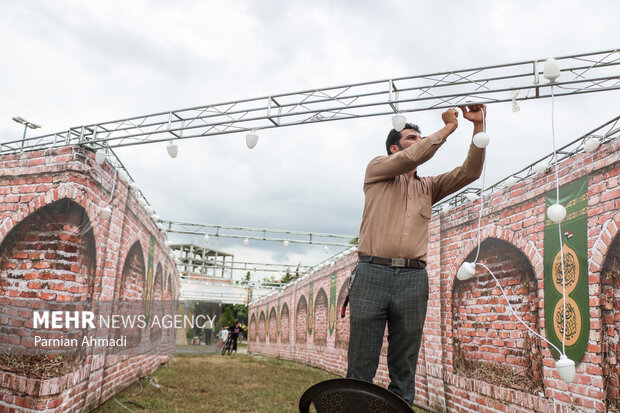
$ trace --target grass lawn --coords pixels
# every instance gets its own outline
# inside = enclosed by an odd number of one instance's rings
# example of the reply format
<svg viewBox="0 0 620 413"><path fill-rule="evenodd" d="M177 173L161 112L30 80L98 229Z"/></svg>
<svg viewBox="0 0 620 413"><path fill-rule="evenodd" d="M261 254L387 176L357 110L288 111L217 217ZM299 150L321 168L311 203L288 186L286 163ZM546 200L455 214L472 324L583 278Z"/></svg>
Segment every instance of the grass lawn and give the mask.
<svg viewBox="0 0 620 413"><path fill-rule="evenodd" d="M304 391L315 383L337 377L322 370L292 362L265 358L251 357L244 354L237 354L232 356L210 355L179 355L166 366L160 367L153 375L160 388L153 386L146 378L141 380L116 396L97 409L95 413L126 413L130 410L134 412L202 412L261 413L278 412L287 413L298 412L298 402Z"/></svg>

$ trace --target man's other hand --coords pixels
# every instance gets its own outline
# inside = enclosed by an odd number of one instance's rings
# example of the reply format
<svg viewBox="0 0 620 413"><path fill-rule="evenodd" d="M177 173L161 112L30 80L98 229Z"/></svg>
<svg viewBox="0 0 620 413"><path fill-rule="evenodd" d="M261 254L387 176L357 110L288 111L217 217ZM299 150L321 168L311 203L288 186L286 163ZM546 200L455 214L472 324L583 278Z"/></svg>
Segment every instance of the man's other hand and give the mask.
<svg viewBox="0 0 620 413"><path fill-rule="evenodd" d="M445 125L450 126L455 130L457 128L458 124L458 111L455 109L448 109L442 113L442 119Z"/></svg>
<svg viewBox="0 0 620 413"><path fill-rule="evenodd" d="M464 118L472 122L477 123L483 123L483 116L486 116L486 105L482 104L474 104L476 105L471 105L464 107L462 105L461 109L463 113Z"/></svg>

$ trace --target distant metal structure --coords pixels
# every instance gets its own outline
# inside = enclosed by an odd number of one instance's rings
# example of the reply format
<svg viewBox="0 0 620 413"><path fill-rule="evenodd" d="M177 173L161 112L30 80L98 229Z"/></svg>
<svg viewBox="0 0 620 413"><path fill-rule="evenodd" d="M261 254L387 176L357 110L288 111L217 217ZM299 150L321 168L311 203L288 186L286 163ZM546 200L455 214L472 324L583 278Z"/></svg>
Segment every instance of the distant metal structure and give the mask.
<svg viewBox="0 0 620 413"><path fill-rule="evenodd" d="M214 104L74 127L64 131L0 144L0 154L78 144L107 149L159 142L203 137L305 124L453 107L470 100L476 103L491 103L526 100L551 97L550 83L541 80L544 58L527 61L344 85ZM620 64L620 49L572 55L556 58L563 75L554 83L556 97L620 89L620 75L616 67Z"/></svg>

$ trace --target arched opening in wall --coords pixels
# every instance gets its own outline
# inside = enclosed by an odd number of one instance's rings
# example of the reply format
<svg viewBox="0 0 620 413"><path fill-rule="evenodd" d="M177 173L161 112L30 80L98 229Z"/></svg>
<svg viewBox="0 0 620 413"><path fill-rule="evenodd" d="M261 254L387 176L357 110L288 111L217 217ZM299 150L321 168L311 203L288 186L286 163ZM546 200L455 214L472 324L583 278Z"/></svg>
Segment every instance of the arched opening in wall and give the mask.
<svg viewBox="0 0 620 413"><path fill-rule="evenodd" d="M252 314L249 325L249 333L248 331L249 337L249 341L256 341L257 337L257 331L256 318L255 314Z"/></svg>
<svg viewBox="0 0 620 413"><path fill-rule="evenodd" d="M280 325L281 333L280 337L281 343L289 343L290 339L289 330L290 332L290 322L289 309L286 303L282 306L280 318Z"/></svg>
<svg viewBox="0 0 620 413"><path fill-rule="evenodd" d="M314 312L314 320L313 343L317 345L325 346L328 330L328 319L329 309L327 296L323 288L321 288L316 296Z"/></svg>
<svg viewBox="0 0 620 413"><path fill-rule="evenodd" d="M609 247L601 271L601 295L599 300L601 307L603 337L602 348L602 357L603 377L606 394L606 403L608 412L620 412L620 365L618 361L620 348L620 235L616 235Z"/></svg>
<svg viewBox="0 0 620 413"><path fill-rule="evenodd" d="M128 316L138 316L144 313L144 289L146 269L143 252L140 244L137 240L128 251L123 267L119 290L119 313ZM127 348L133 348L139 346L142 337L141 331L136 324L132 327L122 328L116 329L116 338L125 335L127 339Z"/></svg>
<svg viewBox="0 0 620 413"><path fill-rule="evenodd" d="M454 280L452 299L453 366L459 374L491 383L535 394L543 389L542 361L540 339L531 336L528 330L514 318L501 295L494 279L489 273L477 268L477 275L466 281ZM495 238L488 238L482 242L478 262L484 263L493 272L504 289L515 311L533 331L538 331L538 316L540 305L538 298L538 287L533 268L527 256L515 246L505 241ZM476 255L475 249L466 258L467 263L473 261Z"/></svg>
<svg viewBox="0 0 620 413"><path fill-rule="evenodd" d="M270 343L277 343L277 338L278 334L277 327L277 315L276 308L272 307L270 311L269 318L269 339Z"/></svg>
<svg viewBox="0 0 620 413"><path fill-rule="evenodd" d="M163 269L161 263L158 263L155 276L153 283L151 295L150 317L158 317L160 320L163 315L164 306L163 299ZM151 345L158 346L162 335L160 325L155 323L155 326L150 329L150 338Z"/></svg>
<svg viewBox="0 0 620 413"><path fill-rule="evenodd" d="M262 310L259 317L259 324L258 328L259 336L259 342L265 343L266 339L266 325L265 314Z"/></svg>
<svg viewBox="0 0 620 413"><path fill-rule="evenodd" d="M307 302L305 296L302 296L299 300L297 306L295 318L295 343L307 343L307 332L308 324L307 326L308 313Z"/></svg>
<svg viewBox="0 0 620 413"><path fill-rule="evenodd" d="M349 284L349 278L346 279L339 292L337 300L336 315L335 347L347 350L349 339L349 330L350 310L348 305L346 311L344 318L340 316L342 307L345 301L348 292Z"/></svg>
<svg viewBox="0 0 620 413"><path fill-rule="evenodd" d="M60 336L80 342L87 331L74 328L66 328L49 334L47 329L31 329L34 310L83 311L91 309L89 302L93 292L96 267L96 247L92 226L87 213L82 206L69 199L62 199L42 207L18 223L6 236L0 246L0 298L12 299L2 304L2 312L10 317L0 319L0 370L8 370L27 377L49 377L60 376L74 370L82 363L84 349L80 346L70 346L58 349L55 354L62 357L62 363L49 359L33 341L34 335L46 340ZM30 300L33 305L25 305L23 300ZM21 356L27 357L28 362L24 363ZM19 300L21 305L13 307ZM10 352L13 356L7 357Z"/></svg>

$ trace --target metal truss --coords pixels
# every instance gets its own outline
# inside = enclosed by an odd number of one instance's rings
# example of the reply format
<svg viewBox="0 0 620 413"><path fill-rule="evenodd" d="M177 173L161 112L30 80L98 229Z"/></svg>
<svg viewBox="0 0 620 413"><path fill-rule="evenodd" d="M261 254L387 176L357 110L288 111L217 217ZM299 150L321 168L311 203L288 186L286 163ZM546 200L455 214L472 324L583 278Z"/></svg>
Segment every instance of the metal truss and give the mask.
<svg viewBox="0 0 620 413"><path fill-rule="evenodd" d="M544 58L528 61L352 84L227 102L73 127L65 131L0 144L0 153L7 153L78 144L99 148L113 148L166 141L204 137L272 128L391 114L399 112L413 112L458 106L469 100L476 103L492 103L546 98L550 96L550 85L542 76ZM605 51L567 56L556 58L563 73L555 83L557 97L620 89L620 49Z"/></svg>
<svg viewBox="0 0 620 413"><path fill-rule="evenodd" d="M169 233L186 234L203 236L207 235L216 239L221 238L229 238L255 240L287 243L310 244L328 246L351 247L351 241L357 238L357 235L352 235L332 234L308 232L284 230L275 230L233 226L202 224L161 220L160 222L163 226L163 231Z"/></svg>
<svg viewBox="0 0 620 413"><path fill-rule="evenodd" d="M491 195L496 191L505 189L521 181L529 178L537 174L534 170L534 166L542 163L547 166L547 171L551 170L554 166L554 154L551 153L536 161L517 172L501 180L487 188L485 188L483 193L481 188L467 187L462 191L434 205L433 210L434 213L442 213L445 204L452 208L470 201L468 195L473 194L479 197L483 196L487 197ZM584 152L584 144L587 138L598 138L601 146L607 144L613 140L620 138L620 115L590 131L562 147L557 150L558 158L558 163L579 153Z"/></svg>

